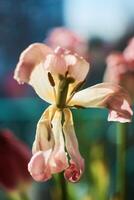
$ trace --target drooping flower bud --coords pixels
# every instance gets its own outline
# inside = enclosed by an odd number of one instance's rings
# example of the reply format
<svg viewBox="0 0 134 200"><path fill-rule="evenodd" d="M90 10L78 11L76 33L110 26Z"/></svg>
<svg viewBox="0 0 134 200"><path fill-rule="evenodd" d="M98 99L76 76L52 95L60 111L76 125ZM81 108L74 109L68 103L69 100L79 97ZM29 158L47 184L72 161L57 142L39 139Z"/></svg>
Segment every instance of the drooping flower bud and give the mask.
<svg viewBox="0 0 134 200"><path fill-rule="evenodd" d="M10 191L16 190L19 186L21 184L29 183L31 179L27 169L27 165L31 155L29 148L23 143L14 136L11 131L7 130L0 130L0 184L5 190Z"/></svg>

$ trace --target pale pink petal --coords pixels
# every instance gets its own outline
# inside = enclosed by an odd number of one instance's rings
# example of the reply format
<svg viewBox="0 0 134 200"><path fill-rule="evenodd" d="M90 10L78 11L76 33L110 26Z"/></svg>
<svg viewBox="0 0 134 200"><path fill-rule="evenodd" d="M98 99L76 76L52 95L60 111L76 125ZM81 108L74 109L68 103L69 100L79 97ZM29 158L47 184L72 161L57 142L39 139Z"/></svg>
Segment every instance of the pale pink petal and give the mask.
<svg viewBox="0 0 134 200"><path fill-rule="evenodd" d="M40 97L45 100L49 102L49 103L53 103L54 99L53 89L48 79L48 73L43 66L44 65L44 61L47 55L53 52L49 47L43 44L37 43L31 45L25 50L24 50L20 56L20 58L15 70L14 77L19 83L23 83L25 82L31 85L35 90Z"/></svg>
<svg viewBox="0 0 134 200"><path fill-rule="evenodd" d="M51 126L51 121L54 114L56 110L56 107L52 106L49 106L42 115L37 125L35 140L33 144L33 150L32 148L33 154L34 154L39 151L45 151L49 149L52 149L54 145L54 141L53 134Z"/></svg>
<svg viewBox="0 0 134 200"><path fill-rule="evenodd" d="M53 118L52 123L52 129L54 137L54 142L55 142L53 151L51 155L50 161L49 161L51 168L51 172L53 173L57 173L63 171L66 167L67 169L68 164L67 153L66 155L64 141L62 130L62 126L61 122L62 118L62 112L58 110L57 110Z"/></svg>
<svg viewBox="0 0 134 200"><path fill-rule="evenodd" d="M89 70L89 63L81 57L76 54L70 54L72 53L68 50L60 47L57 47L54 52L54 54L49 54L46 59L45 62L44 67L53 74L60 74L65 75L66 72L68 72L68 75L72 77L76 80L80 82L81 81L83 81L86 77Z"/></svg>
<svg viewBox="0 0 134 200"><path fill-rule="evenodd" d="M66 179L67 179L72 182L74 182L78 181L81 177L82 174L84 170L84 160L80 154L77 139L75 133L73 122L72 114L70 110L68 109L64 109L64 113L65 121L63 127L64 134L65 136L66 146L67 152L68 152L71 159L70 162L70 166L66 169L64 174Z"/></svg>
<svg viewBox="0 0 134 200"><path fill-rule="evenodd" d="M51 173L50 168L48 162L49 156L50 158L51 150L49 150L45 152L41 151L40 151L35 154L34 155L31 159L28 165L28 170L33 178L37 181L46 181L50 179L51 177Z"/></svg>
<svg viewBox="0 0 134 200"><path fill-rule="evenodd" d="M89 71L89 64L85 59L81 57L76 54L72 55L74 54L69 54L65 55L66 64L68 67L68 71L70 76L74 78L76 80L80 82L85 80L86 77Z"/></svg>
<svg viewBox="0 0 134 200"><path fill-rule="evenodd" d="M58 74L65 75L65 74L67 71L67 66L63 56L58 52L58 53L53 54L49 54L46 58L44 65L45 69L53 74L57 74L56 75ZM62 50L60 47L59 52L60 50L60 49Z"/></svg>
<svg viewBox="0 0 134 200"><path fill-rule="evenodd" d="M57 46L54 51L56 55L61 55L61 56L71 53L71 51L67 49L63 48L59 46Z"/></svg>
<svg viewBox="0 0 134 200"><path fill-rule="evenodd" d="M43 114L37 125L37 127L35 139L32 150L33 154L34 154L28 166L29 171L33 178L37 181L45 181L51 178L51 168L49 164L49 160L50 160L53 149L54 144L54 140L52 131L51 126L51 121L56 109L54 106L49 106L45 112Z"/></svg>
<svg viewBox="0 0 134 200"><path fill-rule="evenodd" d="M105 107L112 111L112 110L116 112L116 115L114 119L112 118L110 118L110 119L118 121L127 122L131 120L131 117L133 114L131 107L130 108L131 102L130 98L128 94L124 89L119 86L115 84L109 83L102 83L94 86L80 91L75 94L69 104L71 106L78 107L76 106L89 107L101 107L99 108ZM121 121L119 117L116 116L120 116L123 118Z"/></svg>
<svg viewBox="0 0 134 200"><path fill-rule="evenodd" d="M21 83L25 82L29 82L31 74L35 66L44 61L44 60L48 54L53 52L49 47L43 44L39 43L35 43L31 45L22 52L20 56L19 61L17 65L15 70L14 77L17 81Z"/></svg>

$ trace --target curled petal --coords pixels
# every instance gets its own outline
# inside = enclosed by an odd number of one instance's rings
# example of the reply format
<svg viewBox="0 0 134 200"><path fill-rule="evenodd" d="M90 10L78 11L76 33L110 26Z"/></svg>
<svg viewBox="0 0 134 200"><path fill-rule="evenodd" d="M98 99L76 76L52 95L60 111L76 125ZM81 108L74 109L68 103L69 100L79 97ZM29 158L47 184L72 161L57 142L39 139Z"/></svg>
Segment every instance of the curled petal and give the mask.
<svg viewBox="0 0 134 200"><path fill-rule="evenodd" d="M47 55L47 54L52 53L52 50L47 46L43 44L39 43L36 43L31 45L21 53L18 64L17 65L15 70L14 77L17 81L21 83L25 82L29 82L30 78L32 72L35 67L36 66L44 60Z"/></svg>
<svg viewBox="0 0 134 200"><path fill-rule="evenodd" d="M133 113L130 106L131 105L131 101L128 94L124 89L119 86L115 84L109 83L102 83L88 88L76 93L73 97L69 104L71 106L76 106L74 105L85 107L105 107L109 109L112 114L114 110L114 115L111 115L113 116L108 119L115 121L123 122L127 122L131 121L131 117L133 114Z"/></svg>
<svg viewBox="0 0 134 200"><path fill-rule="evenodd" d="M35 90L40 97L45 100L49 102L49 103L53 103L54 97L53 93L53 89L50 84L48 79L48 75L47 72L43 66L44 62L45 59L48 54L52 53L52 50L47 46L43 44L37 43L30 45L27 49L23 51L21 55L18 63L15 70L14 77L19 83L23 83L25 82L31 85Z"/></svg>
<svg viewBox="0 0 134 200"><path fill-rule="evenodd" d="M62 114L61 111L57 110L52 121L52 127L53 127L52 129L54 137L54 142L55 142L53 151L49 162L51 167L51 172L53 173L57 173L63 171L66 167L67 169L68 164L67 155L65 151L64 138L63 139L62 126L61 122L62 118Z"/></svg>
<svg viewBox="0 0 134 200"><path fill-rule="evenodd" d="M81 169L79 169L79 167L72 161L70 161L70 166L65 170L64 175L65 179L73 183L78 182L80 180L82 173Z"/></svg>
<svg viewBox="0 0 134 200"><path fill-rule="evenodd" d="M65 121L63 126L64 136L65 134L66 148L67 150L71 159L70 162L70 166L65 170L65 174L64 174L67 179L72 182L75 182L79 180L84 170L84 160L81 156L79 150L77 139L75 133L73 122L72 115L71 111L68 109L64 109L64 113Z"/></svg>
<svg viewBox="0 0 134 200"><path fill-rule="evenodd" d="M51 152L51 150L49 150L45 152L41 151L40 151L35 154L34 155L31 159L28 165L28 170L33 178L37 181L46 181L50 179L51 177L51 172L48 162Z"/></svg>

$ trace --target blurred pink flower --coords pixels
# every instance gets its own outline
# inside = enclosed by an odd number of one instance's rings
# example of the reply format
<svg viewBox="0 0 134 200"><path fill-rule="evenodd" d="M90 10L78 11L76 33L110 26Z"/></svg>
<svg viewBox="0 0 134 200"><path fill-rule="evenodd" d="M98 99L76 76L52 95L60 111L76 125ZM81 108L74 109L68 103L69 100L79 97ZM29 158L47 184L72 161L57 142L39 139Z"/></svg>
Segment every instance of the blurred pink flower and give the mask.
<svg viewBox="0 0 134 200"><path fill-rule="evenodd" d="M2 129L4 130L0 130L0 184L5 190L10 191L15 190L20 187L18 186L21 184L25 184L30 183L31 178L30 177L27 169L27 165L29 160L31 156L30 150L24 143L19 140L13 135L11 131Z"/></svg>
<svg viewBox="0 0 134 200"><path fill-rule="evenodd" d="M134 37L132 38L131 39L128 44L128 46L124 49L123 54L124 58L125 58L129 65L127 66L130 66L130 70L133 70L134 72Z"/></svg>
<svg viewBox="0 0 134 200"><path fill-rule="evenodd" d="M77 53L82 56L86 59L90 58L89 57L88 53L88 45L86 41L74 32L64 27L59 27L52 29L52 31L48 34L47 41L48 45L54 49L58 46L60 46L71 51L73 53Z"/></svg>
<svg viewBox="0 0 134 200"><path fill-rule="evenodd" d="M128 45L123 52L124 53L116 52L115 52L109 55L107 59L107 66L104 77L104 81L115 83L119 84L120 85L126 89L130 95L133 101L134 101L134 91L132 85L134 85L134 38L132 38L129 43Z"/></svg>
<svg viewBox="0 0 134 200"><path fill-rule="evenodd" d="M120 86L109 83L101 83L83 90L79 91L84 82L89 70L89 64L81 57L76 54L73 54L68 50L59 47L53 50L44 44L35 43L31 45L21 54L19 62L15 70L14 78L20 83L26 82L32 86L40 97L52 105L43 113L37 125L35 140L33 146L33 156L28 166L28 169L33 178L38 181L46 181L51 178L53 174L64 171L64 175L66 179L72 182L75 182L79 180L84 170L84 160L80 154L73 122L72 114L69 108L88 108L93 107L108 108L110 111L109 120L124 122L130 122L132 114L133 114L130 105L130 99L128 95Z"/></svg>

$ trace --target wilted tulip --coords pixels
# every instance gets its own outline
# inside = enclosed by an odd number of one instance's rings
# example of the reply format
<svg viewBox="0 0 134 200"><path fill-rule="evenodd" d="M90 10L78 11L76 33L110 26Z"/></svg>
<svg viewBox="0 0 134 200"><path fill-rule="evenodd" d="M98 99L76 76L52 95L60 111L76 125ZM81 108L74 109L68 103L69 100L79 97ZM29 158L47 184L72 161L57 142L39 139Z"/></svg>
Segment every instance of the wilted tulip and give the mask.
<svg viewBox="0 0 134 200"><path fill-rule="evenodd" d="M38 181L45 181L51 178L53 174L64 171L64 175L66 179L72 182L75 182L79 180L84 170L84 161L79 152L79 149L73 122L72 114L69 108L84 108L93 107L108 108L110 112L108 119L113 121L130 122L132 114L130 103L131 103L128 95L121 87L115 84L107 83L101 83L83 90L79 91L84 82L89 70L89 64L81 57L76 54L73 54L68 50L59 47L53 50L44 44L37 43L31 45L21 54L19 62L15 70L14 78L20 83L24 83L25 82L31 85L42 99L52 104L43 114L37 125L37 129L35 139L33 146L33 156L28 166L29 171L33 178Z"/></svg>
<svg viewBox="0 0 134 200"><path fill-rule="evenodd" d="M67 49L74 53L77 53L82 56L86 59L88 59L89 55L88 54L88 45L86 41L77 34L74 32L64 27L59 27L52 29L52 31L48 34L47 41L48 45L54 49L58 46L62 47L63 48Z"/></svg>
<svg viewBox="0 0 134 200"><path fill-rule="evenodd" d="M27 169L27 165L31 156L30 150L29 149L24 143L19 140L13 135L11 131L2 129L4 130L0 130L0 183L1 187L5 189L6 191L10 192L21 189L20 188L20 186L25 185L30 183L30 177Z"/></svg>
<svg viewBox="0 0 134 200"><path fill-rule="evenodd" d="M134 72L134 37L132 38L131 39L128 44L126 48L124 49L123 53L124 57L126 60L130 65L131 68L132 66Z"/></svg>
<svg viewBox="0 0 134 200"><path fill-rule="evenodd" d="M120 85L126 89L130 95L133 101L134 101L134 92L133 88L134 82L134 37L130 42L126 48L123 52L124 53L116 52L115 52L109 55L107 59L107 66L104 77L104 81L114 83L116 83Z"/></svg>

